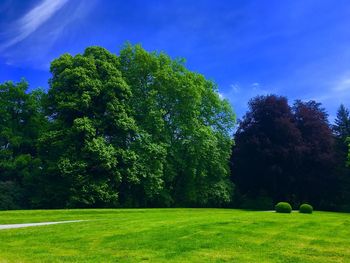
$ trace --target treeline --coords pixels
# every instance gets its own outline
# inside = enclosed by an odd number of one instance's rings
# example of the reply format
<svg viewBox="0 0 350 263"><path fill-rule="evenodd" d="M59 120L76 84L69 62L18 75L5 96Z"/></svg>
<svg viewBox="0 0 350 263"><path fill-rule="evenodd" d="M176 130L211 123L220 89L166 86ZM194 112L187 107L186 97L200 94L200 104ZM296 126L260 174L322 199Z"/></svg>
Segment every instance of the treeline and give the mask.
<svg viewBox="0 0 350 263"><path fill-rule="evenodd" d="M255 97L249 103L249 110L240 122L235 133L235 116L228 101L221 99L218 94L216 85L199 74L186 69L182 60L173 60L163 53L147 52L140 46L126 45L117 56L100 47L88 47L84 53L74 56L65 54L52 62L48 91L38 90L28 92L28 85L24 80L18 83L8 82L0 85L0 209L41 208L108 207L235 207L259 209L271 209L277 201L289 201L295 206L303 202L310 202L317 209L350 211L350 169L346 166L350 133L350 121L348 109L341 105L334 127L329 124L327 113L319 103L297 101L290 107L286 98L273 95Z"/></svg>
<svg viewBox="0 0 350 263"><path fill-rule="evenodd" d="M228 102L219 98L216 85L199 74L187 70L181 60L172 60L164 53L148 53L139 46L126 45L117 56L100 47L88 47L83 54L74 56L65 54L53 61L50 68L52 75L47 93L40 90L28 92L28 84L23 81L19 83L6 82L0 86L0 209L35 208L96 207L210 206L221 206L231 201L233 186L229 179L229 163L232 141L230 134L236 118Z"/></svg>
<svg viewBox="0 0 350 263"><path fill-rule="evenodd" d="M297 100L290 106L286 98L281 96L270 95L253 98L249 103L249 110L240 122L235 137L235 144L231 158L232 180L238 185L233 204L242 208L271 209L273 204L283 200L290 202L295 208L306 202L313 204L317 209L350 211L350 169L346 166L348 151L348 143L347 139L350 135L350 121L349 112L342 104L339 108L334 126L328 123L328 116L321 104L314 101L304 102Z"/></svg>

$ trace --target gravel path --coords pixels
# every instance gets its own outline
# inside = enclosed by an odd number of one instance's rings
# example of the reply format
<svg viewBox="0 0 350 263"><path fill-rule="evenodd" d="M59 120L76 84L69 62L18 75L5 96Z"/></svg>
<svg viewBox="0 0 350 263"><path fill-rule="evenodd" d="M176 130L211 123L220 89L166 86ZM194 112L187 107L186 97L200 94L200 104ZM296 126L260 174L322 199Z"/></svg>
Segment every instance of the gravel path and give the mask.
<svg viewBox="0 0 350 263"><path fill-rule="evenodd" d="M71 221L66 221L50 222L32 223L16 224L12 224L0 225L0 230L7 229L11 229L20 228L36 226L49 225L57 224L68 223L79 222L84 221L86 220L69 220Z"/></svg>

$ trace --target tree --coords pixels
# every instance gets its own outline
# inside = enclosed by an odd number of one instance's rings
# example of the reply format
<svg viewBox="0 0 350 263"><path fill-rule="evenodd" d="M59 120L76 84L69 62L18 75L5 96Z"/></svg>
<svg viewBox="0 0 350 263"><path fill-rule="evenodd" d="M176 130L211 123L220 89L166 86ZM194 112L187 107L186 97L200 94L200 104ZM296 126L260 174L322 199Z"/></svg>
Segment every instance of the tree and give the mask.
<svg viewBox="0 0 350 263"><path fill-rule="evenodd" d="M221 205L230 201L232 186L228 179L229 173L228 161L230 156L232 140L230 134L234 125L235 117L228 102L219 98L216 85L199 74L190 71L186 69L182 60L172 60L164 53L149 53L140 46L127 45L120 53L120 69L132 91L131 102L133 110L133 116L137 124L142 142L135 150L140 158L138 162L138 170L142 174L142 185L148 186L140 192L145 192L146 197L152 204L189 206L200 205ZM136 191L131 187L127 195ZM155 164L150 166L149 162Z"/></svg>
<svg viewBox="0 0 350 263"><path fill-rule="evenodd" d="M42 110L41 103L44 93L38 89L28 93L28 83L23 80L20 83L6 82L0 85L0 186L1 190L0 199L0 209L26 208L30 206L32 195L35 190L32 188L34 177L40 173L41 160L38 156L37 147L37 140L46 126L46 120Z"/></svg>
<svg viewBox="0 0 350 263"><path fill-rule="evenodd" d="M295 169L299 161L297 156L300 149L301 138L301 134L296 125L291 109L285 97L273 95L266 96L257 96L249 101L249 109L239 124L238 130L235 135L235 143L231 160L232 166L232 179L236 183L240 193L251 199L257 199L264 196L271 197L274 203L282 200L293 201L293 184Z"/></svg>
<svg viewBox="0 0 350 263"><path fill-rule="evenodd" d="M293 107L296 124L302 135L303 143L302 141L301 163L296 176L297 194L301 201L306 201L310 202L319 208L328 209L334 209L334 198L338 190L338 186L337 179L334 173L335 158L334 149L334 141L328 120L328 116L324 108L322 108L321 104L314 101L304 102L297 100Z"/></svg>
<svg viewBox="0 0 350 263"><path fill-rule="evenodd" d="M350 119L349 110L342 104L341 104L337 111L337 115L335 120L334 121L333 130L336 137L342 140L344 144L346 138L350 136Z"/></svg>
<svg viewBox="0 0 350 263"><path fill-rule="evenodd" d="M350 168L346 165L348 156L348 141L347 139L350 135L350 117L348 109L342 104L341 104L337 112L337 116L334 122L333 128L333 132L335 137L335 154L336 158L335 173L339 182L340 188L337 194L338 200L339 205L340 209L350 211Z"/></svg>
<svg viewBox="0 0 350 263"><path fill-rule="evenodd" d="M232 140L230 133L234 125L235 117L228 102L219 98L216 85L199 74L188 71L180 60L174 60L162 53L150 53L138 46L126 45L117 57L101 47L91 47L86 49L84 54L73 56L66 54L53 61L51 65L52 76L46 102L47 117L50 122L50 129L40 137L39 151L43 161L44 172L39 184L42 193L40 206L49 207L155 206L203 206L224 205L230 201L233 186L229 179L229 169L228 162L231 151Z"/></svg>
<svg viewBox="0 0 350 263"><path fill-rule="evenodd" d="M130 114L130 107L128 103L131 93L129 86L125 83L119 70L117 57L106 50L98 47L91 47L86 49L83 55L72 56L68 54L63 55L52 62L51 67L52 76L48 93L47 106L48 117L51 121L51 129L41 137L40 151L45 160L45 177L49 186L43 206L66 207L93 207L116 206L118 202L118 187L123 177L134 177L128 171L130 159L133 155L130 146L135 137L135 123Z"/></svg>
<svg viewBox="0 0 350 263"><path fill-rule="evenodd" d="M272 198L273 203L283 200L291 202L296 206L303 202L309 202L313 204L319 209L335 209L339 199L339 181L334 168L336 162L333 136L327 118L328 116L321 104L314 101L304 102L297 100L291 109L286 98L273 95L256 97L249 102L249 110L241 122L235 136L236 145L233 150L232 163L232 177L243 197L254 198L259 202L259 197Z"/></svg>

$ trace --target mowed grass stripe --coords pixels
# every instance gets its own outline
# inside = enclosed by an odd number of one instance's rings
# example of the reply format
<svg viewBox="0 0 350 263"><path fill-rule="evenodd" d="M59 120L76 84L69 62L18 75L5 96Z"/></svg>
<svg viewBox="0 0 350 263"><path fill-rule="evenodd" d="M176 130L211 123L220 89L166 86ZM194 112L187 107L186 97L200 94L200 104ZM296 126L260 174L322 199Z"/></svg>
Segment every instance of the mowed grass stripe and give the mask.
<svg viewBox="0 0 350 263"><path fill-rule="evenodd" d="M140 262L144 261L155 262L350 262L350 215L342 213L316 212L310 215L296 213L284 214L224 209L95 209L93 210L49 210L0 212L0 223L4 224L69 220L90 220L77 223L24 228L20 229L4 230L0 231L0 261L7 262Z"/></svg>

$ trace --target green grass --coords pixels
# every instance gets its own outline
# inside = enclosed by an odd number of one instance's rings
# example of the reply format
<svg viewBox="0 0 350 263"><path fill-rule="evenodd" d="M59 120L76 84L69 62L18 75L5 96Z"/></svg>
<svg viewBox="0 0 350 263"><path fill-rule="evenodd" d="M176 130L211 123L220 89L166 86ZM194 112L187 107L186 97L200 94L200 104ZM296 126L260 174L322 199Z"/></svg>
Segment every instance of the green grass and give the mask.
<svg viewBox="0 0 350 263"><path fill-rule="evenodd" d="M315 211L312 215L299 213L285 214L223 209L111 209L97 210L45 210L0 212L0 224L39 222L82 219L91 221L7 230L0 230L0 262L189 262L350 262L350 214Z"/></svg>

